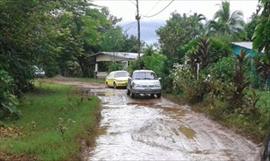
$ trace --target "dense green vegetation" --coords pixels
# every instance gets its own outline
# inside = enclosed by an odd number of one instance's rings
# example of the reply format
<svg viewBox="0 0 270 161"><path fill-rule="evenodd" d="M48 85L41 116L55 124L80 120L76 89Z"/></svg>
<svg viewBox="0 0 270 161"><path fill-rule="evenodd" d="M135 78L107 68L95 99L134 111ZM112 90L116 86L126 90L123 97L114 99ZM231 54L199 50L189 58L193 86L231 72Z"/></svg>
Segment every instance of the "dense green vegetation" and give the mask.
<svg viewBox="0 0 270 161"><path fill-rule="evenodd" d="M94 135L93 131L97 123L99 115L99 100L95 97L79 95L74 88L68 86L53 84L42 82L36 82L35 84L36 88L34 92L26 94L18 108L24 116L17 121L7 121L4 127L13 129L7 137L0 138L0 151L8 154L17 155L26 154L31 157L41 160L78 160L79 154L80 150L80 139L86 139L89 145L94 142ZM4 159L0 154L0 160Z"/></svg>
<svg viewBox="0 0 270 161"><path fill-rule="evenodd" d="M215 119L220 120L229 125L235 127L260 138L264 136L270 125L269 117L270 113L267 89L270 87L270 9L270 0L259 0L261 6L253 15L251 21L245 24L243 20L243 15L241 11L231 11L229 2L223 1L212 20L208 20L201 14L196 13L192 15L172 13L166 24L157 30L159 38L159 48L149 46L143 49L144 54L141 59L132 63L130 67L130 71L141 68L154 70L162 79L162 83L165 90L183 98L187 102L193 104L204 104L199 110L205 112ZM136 36L127 36L117 24L120 20L109 13L107 9L93 5L91 1L79 0L58 0L52 1L30 0L20 1L0 0L0 121L10 124L13 119L20 119L13 124L25 126L22 130L27 134L31 130L29 121L34 118L41 122L40 130L50 131L50 126L47 130L45 125L59 122L58 117L71 117L69 113L58 113L53 110L69 110L64 107L72 107L72 104L64 104L72 101L76 102L78 98L69 100L69 96L62 98L64 93L72 90L65 87L52 85L41 86L42 90L39 95L27 94L25 101L19 102L24 97L23 93L33 90L34 66L44 69L48 77L58 74L70 77L94 77L94 63L90 56L99 51L116 51L135 52L139 50ZM67 149L62 152L55 151L55 155L51 156L46 152L47 145L40 151L35 147L48 141L49 147L52 140L62 137L55 132L37 138L36 143L30 144L32 134L24 136L18 143L13 139L4 140L0 148L15 153L24 152L28 154L42 154L37 156L46 159L64 159L71 150ZM252 40L255 48L259 54L253 59L248 56L244 50L240 55L233 55L230 42ZM46 110L51 114L45 113L51 117L55 114L56 118L50 123L40 119L46 119L35 114ZM121 69L121 64L115 63L104 65L109 71ZM67 138L73 138L74 132L66 133ZM56 107L45 106L52 103L56 103ZM54 92L48 87L55 87L58 92ZM82 81L90 81L87 79L76 79ZM51 101L58 97L59 101ZM75 145L70 141L71 147ZM52 94L47 96L46 92ZM45 108L36 108L33 106ZM15 107L19 106L19 110Z"/></svg>
<svg viewBox="0 0 270 161"><path fill-rule="evenodd" d="M269 14L269 6L270 2L267 0L262 0L262 14L259 9L253 14L249 23L245 24L243 20L243 15L241 11L231 11L230 3L226 1L222 2L220 8L216 13L212 20L206 21L203 15L199 14L195 14L188 16L185 14L172 13L171 18L167 20L166 25L156 31L159 36L160 50L155 51L150 48L145 49L145 54L140 62L135 62L133 68L138 68L139 64L148 69L153 69L162 78L163 86L166 91L187 103L193 104L196 110L207 113L210 117L219 121L227 126L234 128L239 132L251 137L260 142L265 136L270 126L270 105L268 100L269 94L265 87L269 86L270 77L269 54ZM264 53L257 54L255 58L249 57L243 49L239 55L233 55L231 42L236 41L242 41L251 40L254 38L255 49L258 49L258 53L264 51ZM167 59L158 59L163 57Z"/></svg>
<svg viewBox="0 0 270 161"><path fill-rule="evenodd" d="M115 25L121 20L109 14L107 9L96 6L89 2L84 0L73 0L65 1L61 0L51 1L31 0L19 1L1 0L0 5L0 82L1 86L0 105L0 119L18 118L20 112L16 110L17 100L23 93L32 89L32 82L34 75L34 66L44 69L46 73L49 77L59 74L66 76L89 77L94 76L94 64L90 56L98 51L137 51L136 40L135 36L130 37L123 33L122 29Z"/></svg>

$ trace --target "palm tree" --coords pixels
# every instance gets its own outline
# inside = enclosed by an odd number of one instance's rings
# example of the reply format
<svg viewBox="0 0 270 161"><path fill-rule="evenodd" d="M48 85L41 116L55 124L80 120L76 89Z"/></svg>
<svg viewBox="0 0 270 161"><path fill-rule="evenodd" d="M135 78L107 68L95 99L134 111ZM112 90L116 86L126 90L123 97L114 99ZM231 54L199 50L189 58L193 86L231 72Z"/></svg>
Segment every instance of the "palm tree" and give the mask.
<svg viewBox="0 0 270 161"><path fill-rule="evenodd" d="M237 10L231 13L230 7L230 3L226 1L223 1L221 5L221 8L215 13L214 18L213 20L208 23L209 33L219 34L228 35L234 36L240 33L244 30L244 25L243 14L242 12Z"/></svg>

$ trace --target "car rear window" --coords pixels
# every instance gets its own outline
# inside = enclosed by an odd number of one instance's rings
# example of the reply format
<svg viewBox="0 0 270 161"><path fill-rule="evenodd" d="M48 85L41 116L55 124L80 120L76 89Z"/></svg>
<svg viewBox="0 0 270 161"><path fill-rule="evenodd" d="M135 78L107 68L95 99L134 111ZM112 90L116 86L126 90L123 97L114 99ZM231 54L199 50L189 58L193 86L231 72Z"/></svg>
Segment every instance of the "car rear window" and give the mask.
<svg viewBox="0 0 270 161"><path fill-rule="evenodd" d="M152 72L137 72L133 73L133 79L138 80L152 80L157 79L156 74Z"/></svg>
<svg viewBox="0 0 270 161"><path fill-rule="evenodd" d="M119 72L115 73L115 78L120 77L128 77L129 73L128 75L128 72Z"/></svg>

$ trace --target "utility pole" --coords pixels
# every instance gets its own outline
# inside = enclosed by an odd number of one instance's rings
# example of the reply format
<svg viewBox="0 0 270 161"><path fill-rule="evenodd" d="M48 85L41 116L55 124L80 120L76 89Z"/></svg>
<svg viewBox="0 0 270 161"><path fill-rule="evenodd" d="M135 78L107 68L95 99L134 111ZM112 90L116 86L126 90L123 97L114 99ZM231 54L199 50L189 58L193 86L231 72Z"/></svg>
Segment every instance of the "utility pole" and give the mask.
<svg viewBox="0 0 270 161"><path fill-rule="evenodd" d="M140 56L141 46L140 33L141 35L140 30L140 20L141 18L139 12L139 0L136 0L136 2L137 14L135 18L136 18L137 22L138 36L138 58L140 61Z"/></svg>

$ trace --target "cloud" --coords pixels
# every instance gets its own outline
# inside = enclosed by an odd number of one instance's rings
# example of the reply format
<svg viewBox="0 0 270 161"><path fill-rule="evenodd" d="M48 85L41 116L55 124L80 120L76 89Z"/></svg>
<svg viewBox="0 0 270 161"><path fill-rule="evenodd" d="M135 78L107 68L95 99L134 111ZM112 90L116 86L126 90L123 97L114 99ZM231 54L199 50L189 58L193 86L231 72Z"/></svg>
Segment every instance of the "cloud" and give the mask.
<svg viewBox="0 0 270 161"><path fill-rule="evenodd" d="M156 30L160 28L160 27L165 25L165 21L161 20L155 20L151 21L142 21L141 24L141 39L147 43L148 44L152 44L158 42L158 35L156 34ZM137 36L137 22L126 22L124 23L120 23L119 26L121 26L125 32L129 35L133 35Z"/></svg>

